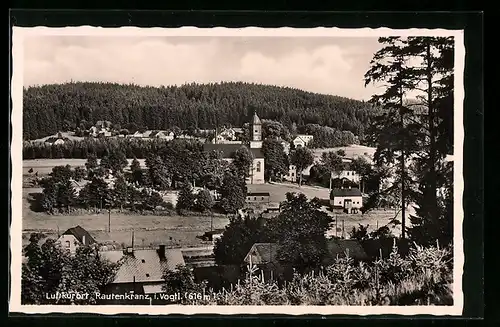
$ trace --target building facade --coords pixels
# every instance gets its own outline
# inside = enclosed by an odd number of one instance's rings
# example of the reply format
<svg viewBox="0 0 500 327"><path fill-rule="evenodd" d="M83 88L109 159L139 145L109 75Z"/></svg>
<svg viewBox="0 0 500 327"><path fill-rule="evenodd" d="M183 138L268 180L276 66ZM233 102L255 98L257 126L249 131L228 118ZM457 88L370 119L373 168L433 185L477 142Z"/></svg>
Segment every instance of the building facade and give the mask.
<svg viewBox="0 0 500 327"><path fill-rule="evenodd" d="M363 200L361 191L357 188L344 188L342 189L333 189L331 193L330 200L330 204L333 209L341 209L345 210L349 213L353 212L357 212L363 205Z"/></svg>

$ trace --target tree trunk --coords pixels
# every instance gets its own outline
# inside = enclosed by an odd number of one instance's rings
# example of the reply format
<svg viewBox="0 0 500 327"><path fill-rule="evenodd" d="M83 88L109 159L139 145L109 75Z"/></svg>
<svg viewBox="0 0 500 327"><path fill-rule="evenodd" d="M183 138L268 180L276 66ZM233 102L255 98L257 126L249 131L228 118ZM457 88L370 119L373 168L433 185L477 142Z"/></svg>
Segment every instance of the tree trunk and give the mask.
<svg viewBox="0 0 500 327"><path fill-rule="evenodd" d="M302 183L302 171L299 176L299 187L301 187Z"/></svg>
<svg viewBox="0 0 500 327"><path fill-rule="evenodd" d="M436 196L437 190L436 165L436 151L435 140L436 138L435 117L432 94L433 93L432 76L433 76L432 65L431 58L432 60L431 47L430 43L427 43L426 48L427 65L426 70L426 77L428 85L427 92L428 111L429 127L430 136L429 157L429 168L428 166L430 177L430 189L431 195L429 199L431 201L430 206L430 215L433 220L437 218L437 200Z"/></svg>
<svg viewBox="0 0 500 327"><path fill-rule="evenodd" d="M405 159L405 139L404 134L401 140L402 147L401 145L401 215L402 213L401 226L402 229L401 234L401 238L405 240L406 219L405 214L406 216L405 199ZM400 95L400 114L401 130L404 131L404 116L403 99L403 95L402 88L401 86Z"/></svg>

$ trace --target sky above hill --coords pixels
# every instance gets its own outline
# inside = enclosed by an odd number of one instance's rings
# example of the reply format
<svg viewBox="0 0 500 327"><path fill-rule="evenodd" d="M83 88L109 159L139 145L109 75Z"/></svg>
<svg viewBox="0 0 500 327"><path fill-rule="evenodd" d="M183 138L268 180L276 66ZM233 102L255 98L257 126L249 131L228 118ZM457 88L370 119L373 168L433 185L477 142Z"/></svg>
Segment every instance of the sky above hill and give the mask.
<svg viewBox="0 0 500 327"><path fill-rule="evenodd" d="M376 38L304 37L152 37L66 36L31 36L24 39L24 62L23 83L25 87L38 85L76 81L101 81L155 86L179 85L192 82L205 83L227 81L241 81L292 87L314 92L337 95L366 101L378 90L372 86L365 87L363 77L368 68L373 55L380 47Z"/></svg>

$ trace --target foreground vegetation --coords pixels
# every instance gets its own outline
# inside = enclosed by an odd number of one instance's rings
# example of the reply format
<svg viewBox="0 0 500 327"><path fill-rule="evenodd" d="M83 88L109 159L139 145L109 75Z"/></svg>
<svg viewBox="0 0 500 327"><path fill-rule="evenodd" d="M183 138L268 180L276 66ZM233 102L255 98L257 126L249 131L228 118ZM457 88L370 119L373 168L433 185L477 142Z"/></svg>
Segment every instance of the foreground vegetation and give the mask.
<svg viewBox="0 0 500 327"><path fill-rule="evenodd" d="M195 283L188 269L180 267L178 271L165 273L166 284L164 288L167 292L197 292L210 295L206 298L196 299L181 299L178 303L196 305L362 305L453 305L452 283L452 265L450 249L437 246L422 247L415 245L407 257L401 257L395 245L388 258L379 258L371 263L356 262L347 255L338 257L333 264L316 272L303 274L295 273L291 281L281 283L275 279L267 281L257 267L248 267L248 272L243 280L229 289L216 292L206 288L203 283Z"/></svg>

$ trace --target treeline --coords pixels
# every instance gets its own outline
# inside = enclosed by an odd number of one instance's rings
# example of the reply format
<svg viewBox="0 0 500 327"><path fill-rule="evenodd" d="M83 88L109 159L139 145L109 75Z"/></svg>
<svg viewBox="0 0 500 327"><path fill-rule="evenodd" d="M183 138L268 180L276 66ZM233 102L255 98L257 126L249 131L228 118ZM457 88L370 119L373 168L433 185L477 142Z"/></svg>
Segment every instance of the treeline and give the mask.
<svg viewBox="0 0 500 327"><path fill-rule="evenodd" d="M176 127L185 130L196 128L207 129L225 125L242 126L255 110L261 118L276 120L289 127L294 123L298 126L317 124L351 132L357 135L363 135L370 122L370 117L375 113L371 104L360 101L336 96L311 93L296 89L247 83L189 84L181 86L158 87L143 87L135 85L123 85L111 83L77 83L38 86L26 88L23 93L23 136L25 140L42 138L56 133L62 130L74 130L82 125L86 127L100 120L107 120L123 127L132 124L154 130L169 129Z"/></svg>
<svg viewBox="0 0 500 327"><path fill-rule="evenodd" d="M125 170L129 164L123 151L117 147L107 151L99 163L95 154L90 154L84 167L73 168L69 165L54 167L48 177L43 178L38 182L42 189L42 195L40 199L40 209L49 213L70 212L76 208L91 209L127 209L135 212L152 211L156 209L172 209L174 203L166 203L162 196L162 191L181 189L176 208L180 214L186 211L210 211L215 204L211 193L203 191L196 195L191 186L196 185L221 194L220 209L227 213L234 213L245 205L247 191L245 181L249 176L249 169L253 161L252 154L245 146L235 152L233 162L229 163L223 160L218 151L205 152L199 145L186 142L165 142L165 147L154 153L150 153L145 160L146 168L142 168L136 157L131 163L129 169Z"/></svg>
<svg viewBox="0 0 500 327"><path fill-rule="evenodd" d="M59 159L63 158L82 159L86 159L91 153L100 158L104 157L108 152L118 148L124 153L127 158L132 158L145 159L148 155L160 152L167 147L168 141L158 139L150 140L146 140L131 138L86 138L82 140L68 140L61 144L52 144L33 142L24 142L23 147L23 160L34 159ZM180 139L173 141L177 143L188 143L195 144L201 148L202 144L198 141Z"/></svg>

